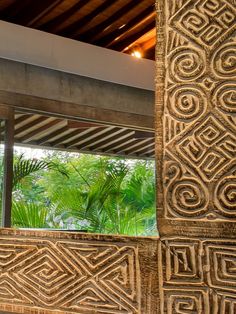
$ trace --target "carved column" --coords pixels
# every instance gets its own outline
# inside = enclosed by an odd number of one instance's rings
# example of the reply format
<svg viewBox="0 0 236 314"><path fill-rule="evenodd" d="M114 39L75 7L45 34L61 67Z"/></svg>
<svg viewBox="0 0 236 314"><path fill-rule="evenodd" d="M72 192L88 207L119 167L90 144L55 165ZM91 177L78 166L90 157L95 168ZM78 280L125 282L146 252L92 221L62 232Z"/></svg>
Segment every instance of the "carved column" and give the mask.
<svg viewBox="0 0 236 314"><path fill-rule="evenodd" d="M236 54L235 47L235 18L236 4L235 0L158 0L156 8L158 20L156 118L158 213L158 225L161 238L159 264L161 274L160 299L161 312L170 314L183 313L207 314L236 313L236 106L235 83Z"/></svg>

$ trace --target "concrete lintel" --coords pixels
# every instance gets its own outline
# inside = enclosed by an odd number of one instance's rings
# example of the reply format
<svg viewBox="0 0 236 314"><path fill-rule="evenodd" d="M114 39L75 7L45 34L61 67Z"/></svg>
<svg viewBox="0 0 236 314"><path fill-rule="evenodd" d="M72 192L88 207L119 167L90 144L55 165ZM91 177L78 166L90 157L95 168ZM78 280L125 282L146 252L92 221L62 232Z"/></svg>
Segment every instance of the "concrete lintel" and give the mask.
<svg viewBox="0 0 236 314"><path fill-rule="evenodd" d="M0 102L14 106L34 110L52 113L59 113L71 116L79 116L86 119L101 120L105 122L110 123L127 125L153 129L154 92L150 91L107 82L53 70L0 58Z"/></svg>

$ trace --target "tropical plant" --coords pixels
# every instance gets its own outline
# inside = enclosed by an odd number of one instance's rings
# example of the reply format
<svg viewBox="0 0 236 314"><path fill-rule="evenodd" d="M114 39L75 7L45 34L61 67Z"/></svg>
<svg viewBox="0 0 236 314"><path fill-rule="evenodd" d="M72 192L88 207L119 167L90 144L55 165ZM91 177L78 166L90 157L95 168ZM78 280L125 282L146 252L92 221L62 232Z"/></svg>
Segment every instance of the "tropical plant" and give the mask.
<svg viewBox="0 0 236 314"><path fill-rule="evenodd" d="M34 158L35 159L26 159L22 153L20 156L15 158L13 169L13 189L25 178L36 172L38 172L42 170L51 170L49 169L55 170L60 173L66 176L68 176L67 172L63 168L63 167L56 163L52 161L42 160Z"/></svg>
<svg viewBox="0 0 236 314"><path fill-rule="evenodd" d="M111 158L83 155L77 156L66 154L53 154L41 159L26 159L21 155L15 159L14 172L14 179L13 208L12 212L13 224L18 227L29 227L40 228L44 227L57 228L84 229L93 232L138 235L151 235L156 233L155 218L155 181L153 167L149 161L126 161L119 158Z"/></svg>
<svg viewBox="0 0 236 314"><path fill-rule="evenodd" d="M41 204L22 202L24 201L14 201L12 205L12 223L15 227L36 228L45 228L49 227L47 220L48 210L46 207Z"/></svg>
<svg viewBox="0 0 236 314"><path fill-rule="evenodd" d="M86 178L84 173L73 164L72 167L78 175L77 178L78 182L74 182L73 186L65 184L58 187L57 191L49 192L48 197L56 208L54 211L54 217L56 211L56 219L60 218L60 225L64 226L67 220L73 217L79 221L87 221L87 229L92 232L105 233L128 234L155 234L155 193L154 182L149 183L151 171L148 167L149 163L140 163L131 169L123 160L98 159L97 164L97 172L93 172L93 181ZM72 223L75 225L82 227L79 223ZM149 202L144 202L146 198Z"/></svg>
<svg viewBox="0 0 236 314"><path fill-rule="evenodd" d="M47 220L47 216L49 210L45 203L42 202L38 196L38 194L43 192L42 188L34 186L34 181L32 175L40 172L41 171L52 170L64 176L68 177L66 170L60 165L54 162L50 161L35 159L28 159L23 157L25 156L21 154L20 156L16 156L14 161L13 172L13 192L12 215L12 222L13 226L25 227L38 228L42 228L49 227ZM25 190L28 193L24 193ZM28 197L24 196L28 195Z"/></svg>

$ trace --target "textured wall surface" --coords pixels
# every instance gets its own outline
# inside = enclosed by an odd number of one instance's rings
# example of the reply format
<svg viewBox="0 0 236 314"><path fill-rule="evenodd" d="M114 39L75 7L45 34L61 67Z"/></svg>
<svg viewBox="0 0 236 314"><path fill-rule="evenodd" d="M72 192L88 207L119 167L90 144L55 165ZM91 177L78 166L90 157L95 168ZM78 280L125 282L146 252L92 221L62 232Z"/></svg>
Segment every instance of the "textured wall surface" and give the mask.
<svg viewBox="0 0 236 314"><path fill-rule="evenodd" d="M19 231L0 229L0 310L8 312L36 314L82 313L89 314L101 314L105 313L114 314L122 313L127 314L157 314L158 287L157 254L157 239L151 238L135 238L60 232L28 231Z"/></svg>
<svg viewBox="0 0 236 314"><path fill-rule="evenodd" d="M235 21L236 0L157 0L158 32L157 61L156 142L157 146L158 190L158 222L161 239L160 243L159 264L161 273L160 292L161 313L175 314L186 313L204 314L213 313L236 313L236 105L235 82L236 59L235 42Z"/></svg>

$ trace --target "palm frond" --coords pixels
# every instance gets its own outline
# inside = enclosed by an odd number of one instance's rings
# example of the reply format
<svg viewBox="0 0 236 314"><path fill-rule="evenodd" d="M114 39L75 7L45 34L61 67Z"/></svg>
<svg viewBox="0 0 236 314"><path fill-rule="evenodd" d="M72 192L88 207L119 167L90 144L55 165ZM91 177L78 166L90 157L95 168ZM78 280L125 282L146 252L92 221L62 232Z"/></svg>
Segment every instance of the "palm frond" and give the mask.
<svg viewBox="0 0 236 314"><path fill-rule="evenodd" d="M23 155L21 155L16 161L14 164L13 171L13 187L14 187L21 182L21 180L33 173L37 172L41 170L47 170L52 169L57 171L63 175L68 177L68 175L67 171L57 164L53 162L44 160L32 159L25 159Z"/></svg>
<svg viewBox="0 0 236 314"><path fill-rule="evenodd" d="M31 203L27 203L20 201L18 202L13 202L12 207L12 222L13 226L21 227L36 228L44 228L48 226L47 221L47 219L48 209L40 204Z"/></svg>

